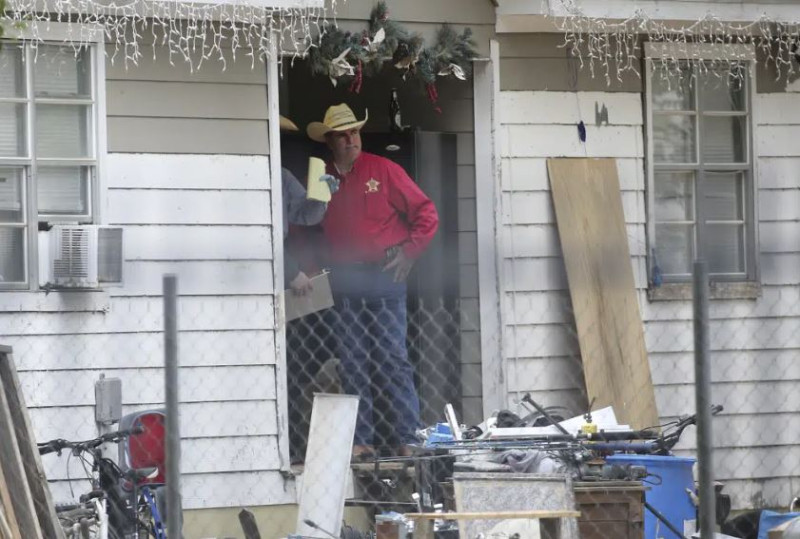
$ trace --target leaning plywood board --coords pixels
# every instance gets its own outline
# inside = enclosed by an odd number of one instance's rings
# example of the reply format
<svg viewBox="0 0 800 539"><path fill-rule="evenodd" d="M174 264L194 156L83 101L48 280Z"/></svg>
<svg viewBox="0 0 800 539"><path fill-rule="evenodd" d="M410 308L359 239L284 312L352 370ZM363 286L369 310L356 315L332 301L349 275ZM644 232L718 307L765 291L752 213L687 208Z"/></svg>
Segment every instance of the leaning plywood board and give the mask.
<svg viewBox="0 0 800 539"><path fill-rule="evenodd" d="M0 346L0 389L7 404L10 422L14 430L14 440L17 446L17 454L20 458L25 474L24 479L27 484L27 499L32 503L35 513L37 536L46 539L59 539L65 537L57 516L38 450L13 359L11 347ZM21 515L17 511L17 517L22 530L23 524Z"/></svg>
<svg viewBox="0 0 800 539"><path fill-rule="evenodd" d="M658 424L658 417L644 337L643 326L637 299L615 160L611 159L549 159L548 168L558 228L567 274L579 342L588 397L598 408L613 406L619 422L640 429Z"/></svg>

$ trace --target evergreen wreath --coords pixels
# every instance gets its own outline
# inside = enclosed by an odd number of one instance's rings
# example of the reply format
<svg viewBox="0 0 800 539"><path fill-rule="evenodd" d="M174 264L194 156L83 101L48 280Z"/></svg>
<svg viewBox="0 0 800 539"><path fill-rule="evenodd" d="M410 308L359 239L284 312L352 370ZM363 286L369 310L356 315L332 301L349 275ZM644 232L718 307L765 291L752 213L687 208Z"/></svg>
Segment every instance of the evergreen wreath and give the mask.
<svg viewBox="0 0 800 539"><path fill-rule="evenodd" d="M375 6L370 15L368 28L360 33L343 32L337 28L329 29L320 36L319 44L309 51L308 61L312 74L328 77L335 87L341 80L350 80L349 92L360 93L364 76L376 76L387 62L403 72L403 80L416 79L423 84L429 98L435 107L438 97L436 83L437 77L451 76L464 81L471 75L471 62L477 55L475 42L470 28L465 28L461 34L445 23L437 32L435 43L426 48L423 38L418 34L409 32L398 23L390 19L386 2L380 1Z"/></svg>

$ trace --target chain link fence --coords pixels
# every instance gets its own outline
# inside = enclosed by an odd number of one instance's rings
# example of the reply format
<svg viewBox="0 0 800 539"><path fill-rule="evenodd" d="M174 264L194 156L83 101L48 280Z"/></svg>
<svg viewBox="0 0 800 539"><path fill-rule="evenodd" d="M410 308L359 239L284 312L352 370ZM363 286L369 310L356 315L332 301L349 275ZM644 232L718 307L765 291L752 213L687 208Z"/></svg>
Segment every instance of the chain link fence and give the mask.
<svg viewBox="0 0 800 539"><path fill-rule="evenodd" d="M337 300L336 307L286 323L285 342L278 342L270 298L210 298L183 296L179 302L181 485L187 537L243 536L235 516L243 506L253 510L262 536L305 535L359 537L421 521L394 521L386 514L444 511L496 511L575 508L582 513L561 528L566 537L641 537L642 529L669 537L670 530L641 505L642 488L672 490L662 515L683 532L683 520L696 520L692 461L646 462L653 455L670 453L690 459L696 455L695 427L687 428L670 450L652 437L674 433L681 419L695 412L693 314L689 300L655 307L642 296L641 309L652 383L660 425L638 441L609 437L616 445L595 445L580 437L589 405L581 358L582 352L568 292L507 293L503 308L518 316L504 328L507 407L481 422L460 424L467 442L451 442L444 406L452 403L456 418L464 417L463 363L465 335L481 328L454 299L364 302ZM133 298L111 295L77 313L25 312L6 322L4 342L13 348L13 357L37 442L56 439L87 440L106 432L143 426L146 431L104 449L123 469L157 467L152 477L138 481L162 485L165 477L163 298ZM711 300L710 327L712 387L710 401L725 408L713 420L713 471L720 484L717 505L724 532L743 538L754 517L745 510L787 509L797 494L798 469L793 423L796 410L796 292L764 288L759 301ZM40 457L54 502L69 504L96 487L88 479L98 476L90 454L67 449ZM310 434L315 393L360 395L359 411L353 416L333 416ZM96 383L104 377L121 380L123 421L110 426L96 423ZM532 532L520 522L487 528L461 521L470 534L498 537ZM307 476L309 437L338 460L323 463L321 477ZM532 439L522 428L548 428L550 415L557 421L579 416L568 437L551 428L546 438ZM455 534L456 524L443 517L435 523L436 534ZM517 482L484 484L486 474L503 474ZM595 405L595 424L616 431ZM298 522L298 494L311 492L299 507L311 524ZM344 461L346 482L330 484ZM285 367L276 359L275 346L285 347ZM361 447L351 460L351 443Z"/></svg>

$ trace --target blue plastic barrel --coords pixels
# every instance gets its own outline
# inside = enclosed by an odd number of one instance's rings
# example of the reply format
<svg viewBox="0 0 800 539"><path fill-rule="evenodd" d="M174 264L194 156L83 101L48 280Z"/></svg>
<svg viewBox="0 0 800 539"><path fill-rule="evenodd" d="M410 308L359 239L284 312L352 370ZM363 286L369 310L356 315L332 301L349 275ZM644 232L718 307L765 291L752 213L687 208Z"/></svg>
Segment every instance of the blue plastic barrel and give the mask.
<svg viewBox="0 0 800 539"><path fill-rule="evenodd" d="M694 482L692 469L696 459L682 457L627 454L618 454L607 457L608 464L645 466L651 476L646 479L650 484L645 485L651 488L646 493L646 501L663 515L680 531L684 531L684 521L696 520L696 509L689 496L687 489L694 493ZM657 523L657 519L650 510L645 509L645 539L674 539L678 537L662 523Z"/></svg>

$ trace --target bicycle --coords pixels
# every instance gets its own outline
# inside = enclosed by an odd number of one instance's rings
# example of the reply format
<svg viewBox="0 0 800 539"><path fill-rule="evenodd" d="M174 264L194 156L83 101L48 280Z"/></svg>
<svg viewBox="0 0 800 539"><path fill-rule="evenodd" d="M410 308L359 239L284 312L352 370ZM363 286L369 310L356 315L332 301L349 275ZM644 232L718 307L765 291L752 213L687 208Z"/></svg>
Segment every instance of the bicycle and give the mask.
<svg viewBox="0 0 800 539"><path fill-rule="evenodd" d="M83 539L166 539L166 532L152 491L146 485L139 490L138 485L147 479L154 477L159 471L155 467L123 470L112 460L104 456L101 447L107 443L118 443L131 436L145 432L141 426L105 434L93 439L75 442L62 439L57 439L37 444L40 455L55 453L60 455L65 448L85 464L91 466L92 491L81 496L79 504L57 506L57 514L68 538ZM132 496L126 495L121 487L124 481L133 486Z"/></svg>

